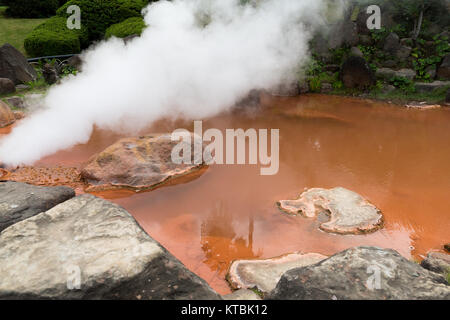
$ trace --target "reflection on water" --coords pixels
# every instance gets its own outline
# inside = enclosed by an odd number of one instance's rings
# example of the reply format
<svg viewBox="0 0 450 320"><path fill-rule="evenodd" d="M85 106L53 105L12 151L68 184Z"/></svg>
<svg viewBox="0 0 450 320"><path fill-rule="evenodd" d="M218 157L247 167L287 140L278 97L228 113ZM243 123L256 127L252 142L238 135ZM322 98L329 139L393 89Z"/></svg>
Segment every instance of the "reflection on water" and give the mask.
<svg viewBox="0 0 450 320"><path fill-rule="evenodd" d="M298 98L263 98L265 109L221 115L203 122L204 128L280 129L280 170L276 176L260 176L258 166L210 166L202 175L187 183L161 188L148 193L114 192L100 195L125 207L137 220L149 234L169 250L191 270L206 280L222 294L230 291L224 278L230 262L235 259L267 258L295 251L316 252L329 255L355 245L371 245L394 248L407 258L419 258L431 249L437 249L450 240L450 110L411 110L384 104L355 99L327 96L305 96ZM328 188L341 186L357 192L368 199L383 211L386 222L384 229L369 235L333 235L321 231L317 220L290 216L280 213L275 204L276 200L293 198L305 188L317 187ZM88 144L43 159L38 165L64 164L70 166L79 166L91 156L115 141L120 136L98 130ZM193 122L160 121L148 132L169 132L176 128L183 127L192 130Z"/></svg>
<svg viewBox="0 0 450 320"><path fill-rule="evenodd" d="M255 254L253 251L254 218L250 215L248 218L248 231L247 238L237 235L233 223L233 214L228 211L226 203L221 200L201 224L201 247L205 255L204 263L210 267L211 271L215 272L221 276L225 273L233 260L242 259L258 258L263 254L261 249Z"/></svg>

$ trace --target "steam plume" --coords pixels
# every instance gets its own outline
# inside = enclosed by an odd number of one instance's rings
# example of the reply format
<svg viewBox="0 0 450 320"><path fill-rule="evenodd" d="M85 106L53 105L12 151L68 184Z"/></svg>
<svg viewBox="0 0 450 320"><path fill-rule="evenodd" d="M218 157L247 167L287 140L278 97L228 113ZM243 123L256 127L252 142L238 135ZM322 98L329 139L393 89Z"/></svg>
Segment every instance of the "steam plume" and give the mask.
<svg viewBox="0 0 450 320"><path fill-rule="evenodd" d="M0 161L8 165L29 164L45 156L80 143L87 143L95 125L100 128L134 132L147 126L159 118L169 116L199 119L210 116L227 109L253 89L271 88L292 76L299 66L308 60L308 42L314 29L322 25L326 0L271 0L251 1L245 6L238 0L176 0L171 2L161 1L152 4L144 10L145 20L148 26L141 37L133 40L125 45L123 41L115 38L100 43L83 54L83 72L75 77L66 78L62 83L51 88L42 102L42 108L35 112L16 127L11 134L0 142Z"/></svg>

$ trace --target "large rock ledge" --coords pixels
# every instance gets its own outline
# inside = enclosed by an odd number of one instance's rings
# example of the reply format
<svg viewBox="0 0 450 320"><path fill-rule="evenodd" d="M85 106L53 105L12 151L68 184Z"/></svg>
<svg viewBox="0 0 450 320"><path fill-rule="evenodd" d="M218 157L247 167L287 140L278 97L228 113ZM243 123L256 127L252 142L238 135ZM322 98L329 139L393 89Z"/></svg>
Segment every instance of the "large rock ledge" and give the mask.
<svg viewBox="0 0 450 320"><path fill-rule="evenodd" d="M393 250L373 247L358 247L343 251L317 264L291 270L284 274L274 290L265 299L302 300L316 300L323 299L342 300L351 299L375 300L404 299L412 300L419 299L450 299L450 287L445 279L440 275L422 268L419 264L409 261Z"/></svg>
<svg viewBox="0 0 450 320"><path fill-rule="evenodd" d="M50 209L58 204L63 202L75 196L75 192L71 188L65 187L42 187L29 185L24 183L10 182L0 182L0 232L6 228L18 222Z"/></svg>
<svg viewBox="0 0 450 320"><path fill-rule="evenodd" d="M92 157L80 173L89 186L86 191L100 191L113 189L124 188L140 191L153 189L170 180L197 171L204 166L202 164L194 164L194 159L196 155L193 148L194 144L185 146L191 151L191 155L192 164L176 164L172 162L171 155L173 148L179 143L171 140L171 134L155 134L134 138L126 138L120 140L100 153Z"/></svg>
<svg viewBox="0 0 450 320"><path fill-rule="evenodd" d="M0 299L220 299L221 297L210 288L207 283L188 270L166 250L143 231L131 215L121 207L90 195L82 195L67 201L47 211L23 221L19 222L4 230L0 235Z"/></svg>
<svg viewBox="0 0 450 320"><path fill-rule="evenodd" d="M282 211L289 214L295 215L299 214L309 218L315 217L321 214L325 214L331 217L329 221L321 224L320 229L327 232L339 234L361 234L373 232L383 227L383 217L380 210L361 196L349 190L340 187L329 189L314 188L306 191L296 200L280 200L277 204Z"/></svg>

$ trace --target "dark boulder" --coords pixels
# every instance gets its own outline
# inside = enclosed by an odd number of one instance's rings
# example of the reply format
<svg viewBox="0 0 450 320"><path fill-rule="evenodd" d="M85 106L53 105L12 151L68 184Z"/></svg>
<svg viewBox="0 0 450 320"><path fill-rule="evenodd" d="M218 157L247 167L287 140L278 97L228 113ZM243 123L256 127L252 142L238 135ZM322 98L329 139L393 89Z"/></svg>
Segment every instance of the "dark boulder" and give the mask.
<svg viewBox="0 0 450 320"><path fill-rule="evenodd" d="M75 196L75 192L71 188L65 187L48 187L34 186L22 183L14 182L0 182L0 231L20 221L31 217L49 209Z"/></svg>
<svg viewBox="0 0 450 320"><path fill-rule="evenodd" d="M8 78L13 81L16 85L19 84L28 82L33 81L37 78L37 74L33 67L29 64L24 56L19 51L9 44L4 44L0 49L0 78Z"/></svg>
<svg viewBox="0 0 450 320"><path fill-rule="evenodd" d="M56 68L49 64L45 64L42 69L42 73L45 80L47 84L51 85L56 83L58 80L58 73L56 69Z"/></svg>
<svg viewBox="0 0 450 320"><path fill-rule="evenodd" d="M82 60L80 56L81 55L75 55L73 56L67 60L67 65L70 66L79 71L81 71L82 65Z"/></svg>
<svg viewBox="0 0 450 320"><path fill-rule="evenodd" d="M0 78L0 95L14 93L16 90L14 82L11 80L7 78Z"/></svg>
<svg viewBox="0 0 450 320"><path fill-rule="evenodd" d="M441 64L438 69L437 73L437 77L441 79L448 80L450 80L450 54L447 54L443 60Z"/></svg>
<svg viewBox="0 0 450 320"><path fill-rule="evenodd" d="M273 291L268 295L267 299L314 300L402 300L431 299L450 299L450 287L445 278L436 273L426 270L419 265L404 258L394 250L371 247L358 247L346 250L316 264L291 270L284 274Z"/></svg>
<svg viewBox="0 0 450 320"><path fill-rule="evenodd" d="M392 55L395 55L398 49L399 50L401 47L401 45L399 36L395 33L392 32L386 37L384 45L384 51Z"/></svg>
<svg viewBox="0 0 450 320"><path fill-rule="evenodd" d="M343 83L346 88L353 88L364 89L369 87L375 84L375 78L374 74L370 68L368 64L364 58L355 56L350 56L344 63L341 68L341 72L340 76Z"/></svg>

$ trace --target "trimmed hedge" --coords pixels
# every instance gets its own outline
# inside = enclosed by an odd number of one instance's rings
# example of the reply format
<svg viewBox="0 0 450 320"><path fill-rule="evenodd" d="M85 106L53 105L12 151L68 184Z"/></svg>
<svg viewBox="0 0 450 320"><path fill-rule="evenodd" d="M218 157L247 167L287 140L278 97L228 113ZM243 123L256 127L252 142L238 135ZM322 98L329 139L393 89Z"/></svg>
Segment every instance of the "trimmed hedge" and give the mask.
<svg viewBox="0 0 450 320"><path fill-rule="evenodd" d="M57 10L57 15L64 17L68 17L67 8L72 5L78 5L81 9L81 18L82 23L87 29L89 33L89 38L91 41L103 38L106 30L111 25L116 24L132 17L141 17L141 11L148 3L148 1L140 0L70 0Z"/></svg>
<svg viewBox="0 0 450 320"><path fill-rule="evenodd" d="M67 28L67 18L55 16L45 22L34 29L27 37L24 42L24 46L27 53L30 57L57 55L79 53L82 49L88 45L88 36L87 29L82 27L82 30L71 30Z"/></svg>
<svg viewBox="0 0 450 320"><path fill-rule="evenodd" d="M6 3L9 6L6 12L6 14L12 17L23 18L43 18L53 16L60 5L59 0L7 0Z"/></svg>
<svg viewBox="0 0 450 320"><path fill-rule="evenodd" d="M128 36L136 34L140 35L146 26L143 17L134 17L126 20L120 23L112 25L107 29L105 34L105 38L109 38L113 36L120 38L124 38Z"/></svg>

